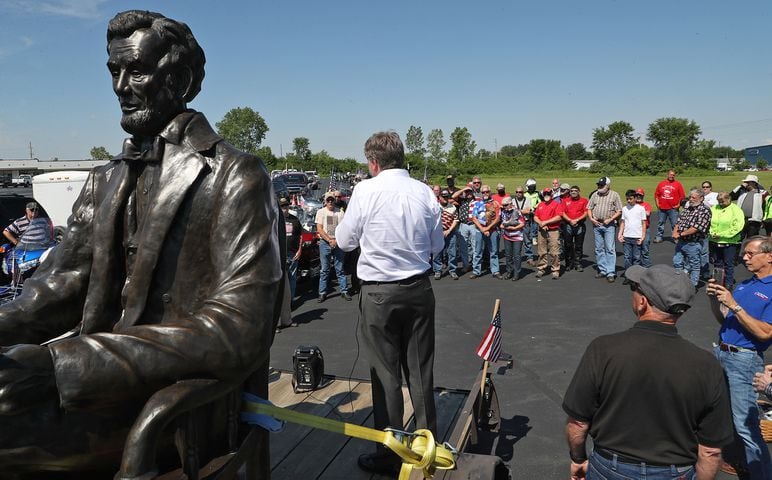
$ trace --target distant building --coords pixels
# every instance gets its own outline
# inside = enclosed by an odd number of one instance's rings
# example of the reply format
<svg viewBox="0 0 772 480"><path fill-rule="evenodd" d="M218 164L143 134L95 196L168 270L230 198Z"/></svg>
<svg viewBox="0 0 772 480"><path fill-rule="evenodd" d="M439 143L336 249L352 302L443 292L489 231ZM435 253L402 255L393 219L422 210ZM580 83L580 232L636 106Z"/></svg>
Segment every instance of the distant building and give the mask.
<svg viewBox="0 0 772 480"><path fill-rule="evenodd" d="M95 167L103 165L109 160L93 160L89 159L79 160L64 160L42 161L35 159L0 159L0 174L11 174L14 178L22 174L29 174L36 175L48 171L73 170L90 170Z"/></svg>
<svg viewBox="0 0 772 480"><path fill-rule="evenodd" d="M761 159L765 160L768 166L772 164L772 145L766 145L762 146L758 146L750 147L744 149L744 157L746 161L755 167L757 165L757 161Z"/></svg>

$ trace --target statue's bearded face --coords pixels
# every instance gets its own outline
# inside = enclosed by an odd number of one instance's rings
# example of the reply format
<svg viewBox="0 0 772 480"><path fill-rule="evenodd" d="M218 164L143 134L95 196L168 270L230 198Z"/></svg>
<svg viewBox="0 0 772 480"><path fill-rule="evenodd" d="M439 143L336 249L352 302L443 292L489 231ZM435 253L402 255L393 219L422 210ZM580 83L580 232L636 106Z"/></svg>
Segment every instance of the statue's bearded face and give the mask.
<svg viewBox="0 0 772 480"><path fill-rule="evenodd" d="M174 87L171 62L167 46L157 34L147 29L139 29L126 38L115 38L108 45L109 57L107 65L112 77L113 90L118 97L122 112L121 126L128 133L139 136L152 136L158 134L168 123L173 118L184 109L184 102Z"/></svg>

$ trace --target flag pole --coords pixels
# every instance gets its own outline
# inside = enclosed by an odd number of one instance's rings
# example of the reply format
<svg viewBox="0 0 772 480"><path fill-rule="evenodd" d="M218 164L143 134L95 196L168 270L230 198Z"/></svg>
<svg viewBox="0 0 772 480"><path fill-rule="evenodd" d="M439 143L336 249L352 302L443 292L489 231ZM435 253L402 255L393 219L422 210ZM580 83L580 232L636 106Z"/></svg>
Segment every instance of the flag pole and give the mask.
<svg viewBox="0 0 772 480"><path fill-rule="evenodd" d="M481 387L481 393L480 391L481 398L484 394L484 389L486 381L487 376L487 372L489 363L488 360L484 360L483 372L482 376ZM494 309L493 308L492 321L500 307L500 299L496 299ZM482 401L481 404L482 406Z"/></svg>

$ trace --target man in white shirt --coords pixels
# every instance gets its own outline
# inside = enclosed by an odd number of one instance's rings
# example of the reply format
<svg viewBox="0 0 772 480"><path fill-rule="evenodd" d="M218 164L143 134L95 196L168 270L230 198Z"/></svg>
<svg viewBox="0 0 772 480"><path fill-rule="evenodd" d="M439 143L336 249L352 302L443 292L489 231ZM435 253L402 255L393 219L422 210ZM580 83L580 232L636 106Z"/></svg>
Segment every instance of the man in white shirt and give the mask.
<svg viewBox="0 0 772 480"><path fill-rule="evenodd" d="M433 395L434 329L435 300L429 276L431 272L431 255L439 255L445 245L439 205L429 187L411 178L404 168L404 147L396 132L379 132L371 136L365 144L365 155L372 178L359 184L351 198L345 217L336 230L336 238L341 249L348 252L359 246L361 251L357 266L358 275L362 279L359 333L370 365L375 429L403 428L403 399L401 387L401 371L408 372L406 380L415 412L416 428L436 431L436 414ZM358 465L366 471L383 474L397 474L400 458L379 444L375 453L359 456Z"/></svg>
<svg viewBox="0 0 772 480"><path fill-rule="evenodd" d="M629 189L626 193L627 204L622 209L621 218L619 226L618 240L623 243L624 261L625 272L631 265L641 265L641 247L645 238L646 226L646 213L644 208L640 204L636 203L635 190ZM629 280L625 279L624 284L629 284Z"/></svg>

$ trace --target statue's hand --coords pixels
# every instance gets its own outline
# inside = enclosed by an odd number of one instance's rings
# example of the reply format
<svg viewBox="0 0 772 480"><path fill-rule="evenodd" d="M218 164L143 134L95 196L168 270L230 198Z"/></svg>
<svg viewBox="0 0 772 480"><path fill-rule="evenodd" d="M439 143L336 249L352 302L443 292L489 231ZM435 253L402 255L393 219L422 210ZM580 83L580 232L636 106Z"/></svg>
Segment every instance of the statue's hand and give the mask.
<svg viewBox="0 0 772 480"><path fill-rule="evenodd" d="M56 391L53 360L47 347L43 347L36 345L22 344L11 347L0 348L0 415L14 415L50 399L52 393Z"/></svg>

